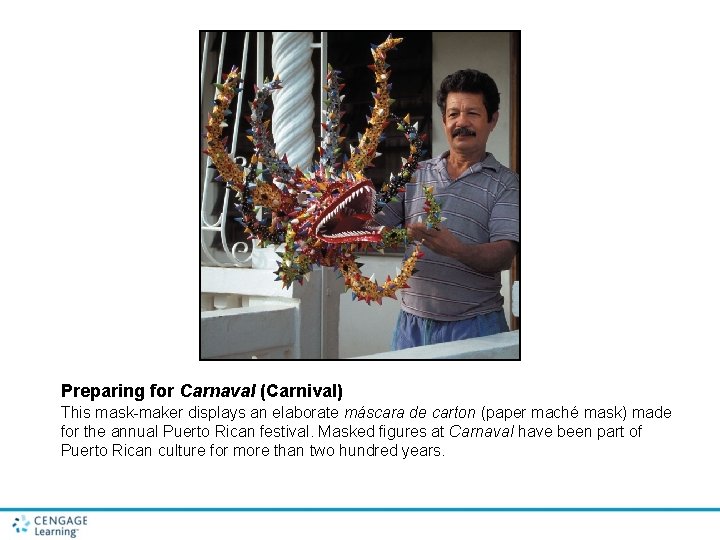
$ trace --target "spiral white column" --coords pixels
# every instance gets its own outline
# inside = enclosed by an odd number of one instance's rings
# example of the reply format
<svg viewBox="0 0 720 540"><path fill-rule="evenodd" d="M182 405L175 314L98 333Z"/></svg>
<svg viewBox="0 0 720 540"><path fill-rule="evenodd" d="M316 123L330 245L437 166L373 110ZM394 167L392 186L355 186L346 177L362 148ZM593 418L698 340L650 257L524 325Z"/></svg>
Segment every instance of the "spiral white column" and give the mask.
<svg viewBox="0 0 720 540"><path fill-rule="evenodd" d="M307 169L311 164L316 144L312 125L315 112L315 106L312 96L314 77L312 62L312 32L273 32L272 55L273 73L281 78L283 89L273 93L273 111L271 127L278 157L287 154L289 166L297 166L302 170Z"/></svg>

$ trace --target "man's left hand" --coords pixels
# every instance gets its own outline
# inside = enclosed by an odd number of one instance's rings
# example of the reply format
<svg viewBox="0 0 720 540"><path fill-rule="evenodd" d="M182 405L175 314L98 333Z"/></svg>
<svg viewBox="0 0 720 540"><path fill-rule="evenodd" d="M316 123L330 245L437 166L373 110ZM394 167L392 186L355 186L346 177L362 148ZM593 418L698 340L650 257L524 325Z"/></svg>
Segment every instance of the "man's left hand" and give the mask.
<svg viewBox="0 0 720 540"><path fill-rule="evenodd" d="M410 239L423 243L423 245L440 255L452 257L457 257L457 255L462 249L462 242L448 229L440 224L437 228L428 228L426 224L418 222L410 224L407 228Z"/></svg>

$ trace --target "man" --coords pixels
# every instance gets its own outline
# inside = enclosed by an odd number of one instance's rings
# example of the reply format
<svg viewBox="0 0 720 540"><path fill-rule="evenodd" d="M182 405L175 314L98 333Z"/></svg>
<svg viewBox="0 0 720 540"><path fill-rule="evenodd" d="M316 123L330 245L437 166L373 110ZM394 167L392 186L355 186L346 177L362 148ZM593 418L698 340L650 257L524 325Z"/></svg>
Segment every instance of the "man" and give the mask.
<svg viewBox="0 0 720 540"><path fill-rule="evenodd" d="M489 75L470 69L455 72L444 79L437 94L437 100L450 150L440 156L420 163L411 182L397 202L388 204L374 217L377 223L391 227L405 224L411 239L423 243L424 257L417 262L417 273L407 282L410 288L403 291L401 309L393 339L392 350L483 336L508 331L503 309L503 298L500 294L500 271L509 268L519 245L519 181L517 175L499 163L486 149L487 139L498 122L499 95L496 84ZM423 185L432 185L435 198L441 206L444 220L438 230L427 227L419 218L425 219Z"/></svg>

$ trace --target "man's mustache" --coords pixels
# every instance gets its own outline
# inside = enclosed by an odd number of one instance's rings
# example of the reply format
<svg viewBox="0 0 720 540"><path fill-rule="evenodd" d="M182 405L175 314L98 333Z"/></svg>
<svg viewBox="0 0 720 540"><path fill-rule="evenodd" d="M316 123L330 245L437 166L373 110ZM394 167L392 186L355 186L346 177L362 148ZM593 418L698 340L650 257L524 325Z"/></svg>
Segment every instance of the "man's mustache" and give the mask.
<svg viewBox="0 0 720 540"><path fill-rule="evenodd" d="M452 131L452 137L454 138L458 136L475 136L476 134L474 131L466 127L459 127Z"/></svg>

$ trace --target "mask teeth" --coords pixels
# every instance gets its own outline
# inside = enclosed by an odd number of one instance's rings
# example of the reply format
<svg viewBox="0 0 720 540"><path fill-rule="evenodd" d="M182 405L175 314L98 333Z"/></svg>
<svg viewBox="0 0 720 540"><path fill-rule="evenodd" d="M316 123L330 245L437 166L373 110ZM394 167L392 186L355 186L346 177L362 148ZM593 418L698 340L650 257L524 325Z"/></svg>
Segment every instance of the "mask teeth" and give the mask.
<svg viewBox="0 0 720 540"><path fill-rule="evenodd" d="M358 236L367 235L367 231L346 231L348 232L344 232L331 235L326 235L327 238L337 238L354 236Z"/></svg>
<svg viewBox="0 0 720 540"><path fill-rule="evenodd" d="M371 210L375 208L376 200L376 193L368 186L364 186L359 189L351 194L346 200L332 211L318 224L316 230L319 231L322 226L333 217L341 210L350 203L353 199L359 195L364 191L371 191L372 193ZM354 234L366 234L364 233L356 233ZM333 236L327 236L331 238L335 236Z"/></svg>

